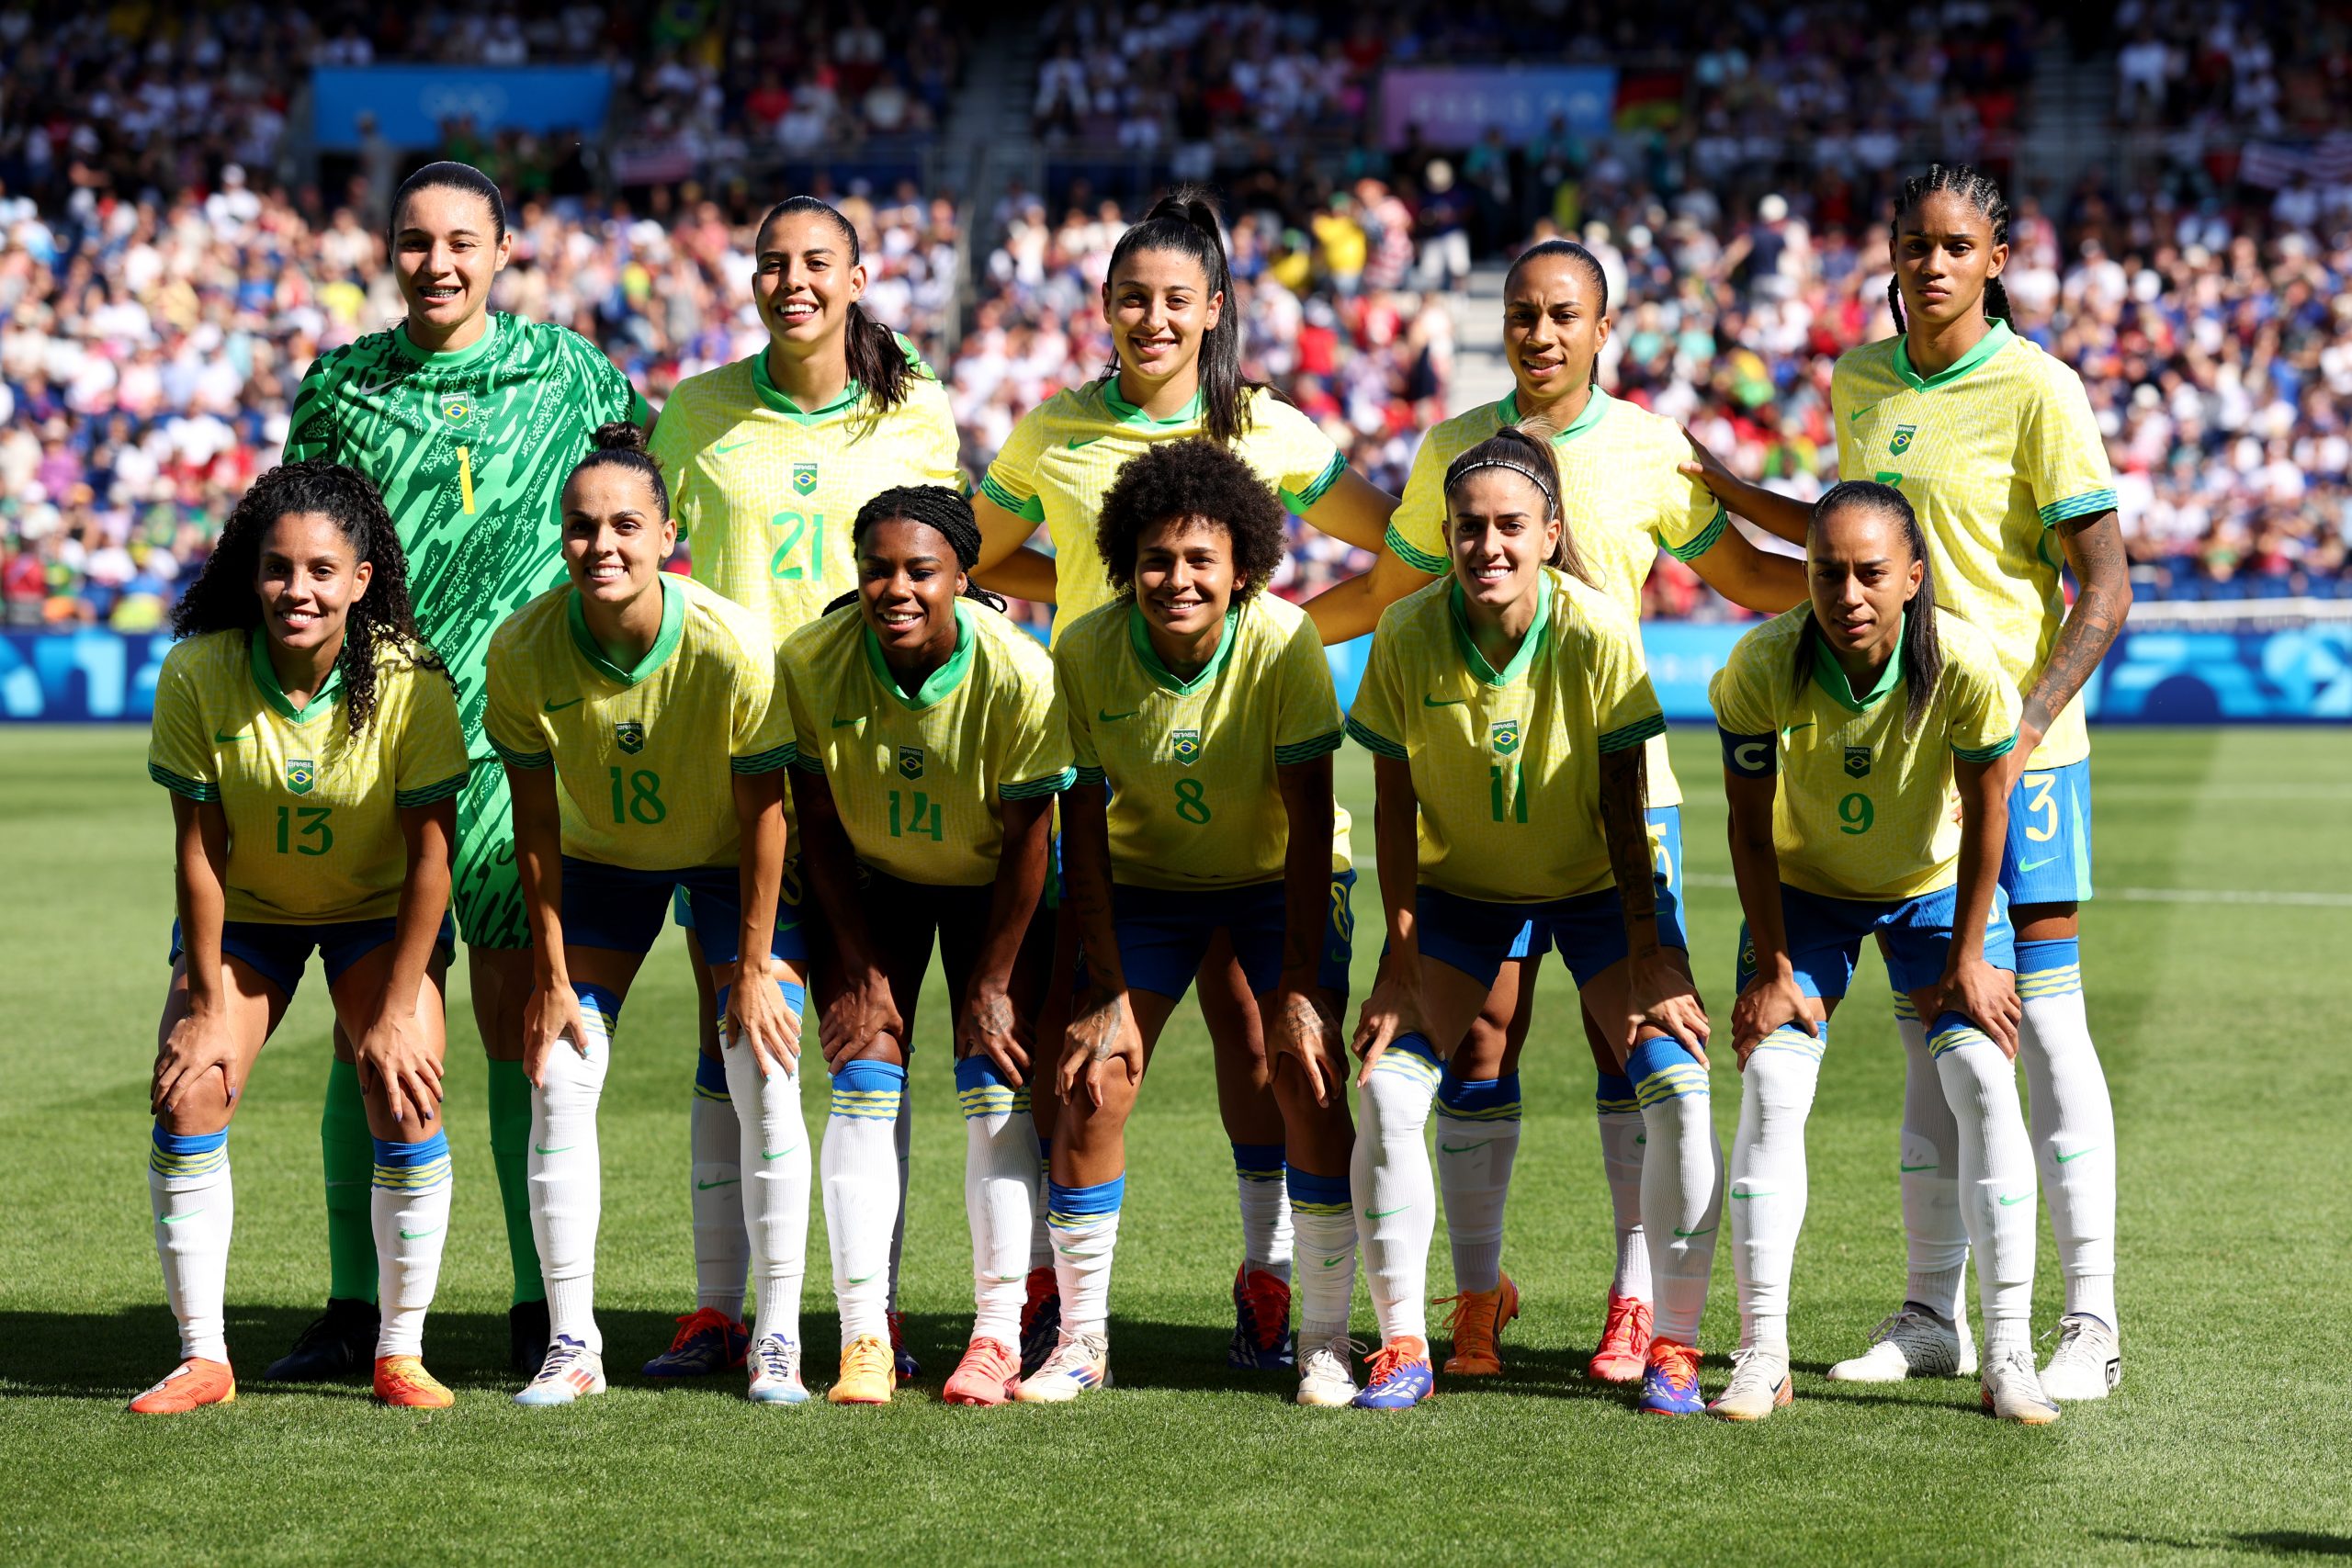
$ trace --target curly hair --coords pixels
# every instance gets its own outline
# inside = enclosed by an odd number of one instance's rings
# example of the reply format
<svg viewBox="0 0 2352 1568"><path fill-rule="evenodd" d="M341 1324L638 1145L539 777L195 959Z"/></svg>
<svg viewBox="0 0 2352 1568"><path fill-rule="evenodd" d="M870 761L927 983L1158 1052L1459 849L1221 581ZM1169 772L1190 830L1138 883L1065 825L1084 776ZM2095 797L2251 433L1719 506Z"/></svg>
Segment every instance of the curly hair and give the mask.
<svg viewBox="0 0 2352 1568"><path fill-rule="evenodd" d="M937 485L896 486L876 493L861 508L851 527L852 551L857 551L865 534L881 523L897 520L914 522L933 528L947 541L961 570L968 574L978 561L981 538L969 502L954 488ZM963 595L1000 611L1006 609L1004 598L967 580ZM859 592L853 590L836 597L824 607L827 614L858 600Z"/></svg>
<svg viewBox="0 0 2352 1568"><path fill-rule="evenodd" d="M1238 606L1271 581L1284 555L1287 513L1274 491L1242 459L1211 440L1193 438L1156 445L1124 464L1102 502L1096 533L1097 546L1115 593L1131 601L1138 545L1147 527L1170 520L1198 518L1228 533L1237 577L1231 602Z"/></svg>
<svg viewBox="0 0 2352 1568"><path fill-rule="evenodd" d="M1991 177L1969 165L1934 164L1924 173L1905 180L1896 198L1890 225L1890 247L1899 243L1903 218L1930 195L1949 192L1970 203L1987 222L1995 246L2008 243L2010 209L1999 186ZM2004 284L1996 276L1987 279L1982 300L1986 319L2010 319L2011 311ZM1897 333L1908 331L1897 278L1889 278L1888 302Z"/></svg>
<svg viewBox="0 0 2352 1568"><path fill-rule="evenodd" d="M212 552L175 611L172 626L178 638L234 627L253 635L261 625L261 603L255 585L264 539L272 525L288 514L312 513L332 518L359 560L371 566L367 592L350 604L337 669L342 678L348 729L356 738L374 714L379 653L399 649L418 668L447 672L416 628L408 588L406 559L389 513L373 480L356 468L322 460L285 463L260 475L231 512Z"/></svg>

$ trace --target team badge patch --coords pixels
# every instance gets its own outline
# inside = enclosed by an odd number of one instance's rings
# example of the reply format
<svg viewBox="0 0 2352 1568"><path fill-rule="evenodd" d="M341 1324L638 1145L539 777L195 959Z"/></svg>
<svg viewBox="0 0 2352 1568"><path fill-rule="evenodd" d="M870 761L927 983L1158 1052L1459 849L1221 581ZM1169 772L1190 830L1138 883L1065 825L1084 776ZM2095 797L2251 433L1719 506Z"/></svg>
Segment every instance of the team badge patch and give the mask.
<svg viewBox="0 0 2352 1568"><path fill-rule="evenodd" d="M919 779L923 775L924 754L922 747L908 745L899 748L898 763L899 771L902 776L910 780Z"/></svg>
<svg viewBox="0 0 2352 1568"><path fill-rule="evenodd" d="M1905 424L1897 427L1890 442L1889 450L1892 455L1900 456L1906 452L1913 442L1917 430L1916 424Z"/></svg>
<svg viewBox="0 0 2352 1568"><path fill-rule="evenodd" d="M1497 722L1492 728L1492 749L1498 755L1510 755L1518 750L1521 739L1520 719L1514 718Z"/></svg>
<svg viewBox="0 0 2352 1568"><path fill-rule="evenodd" d="M805 497L812 494L819 484L819 466L813 462L796 462L792 467L791 486L797 494Z"/></svg>
<svg viewBox="0 0 2352 1568"><path fill-rule="evenodd" d="M467 399L454 398L445 401L442 410L445 420L452 423L465 423L474 412L471 404Z"/></svg>
<svg viewBox="0 0 2352 1568"><path fill-rule="evenodd" d="M615 739L624 753L634 755L640 752L645 742L645 725L639 721L619 721L615 724Z"/></svg>
<svg viewBox="0 0 2352 1568"><path fill-rule="evenodd" d="M286 765L286 782L290 791L297 795L305 795L311 792L315 783L315 765L311 759L289 759Z"/></svg>
<svg viewBox="0 0 2352 1568"><path fill-rule="evenodd" d="M1196 728L1175 730L1171 732L1171 747L1174 757L1182 764L1191 766L1198 758L1201 751L1200 731Z"/></svg>
<svg viewBox="0 0 2352 1568"><path fill-rule="evenodd" d="M1849 776L1859 779L1870 774L1871 764L1871 748L1855 746L1844 748L1844 770Z"/></svg>

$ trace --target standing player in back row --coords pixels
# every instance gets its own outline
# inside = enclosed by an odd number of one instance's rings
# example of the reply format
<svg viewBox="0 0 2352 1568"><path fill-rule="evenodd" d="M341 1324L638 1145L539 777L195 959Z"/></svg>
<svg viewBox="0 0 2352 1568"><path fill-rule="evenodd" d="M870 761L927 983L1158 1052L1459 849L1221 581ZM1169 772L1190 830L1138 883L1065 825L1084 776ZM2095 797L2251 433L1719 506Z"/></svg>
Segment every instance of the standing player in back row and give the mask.
<svg viewBox="0 0 2352 1568"><path fill-rule="evenodd" d="M548 1314L530 1229L525 1172L530 1101L519 1062L530 970L504 777L483 735L483 664L491 634L510 612L560 578L557 495L600 423L650 422L648 407L597 346L566 329L488 310L490 287L512 249L498 188L470 165L438 162L410 175L393 202L391 253L408 313L401 323L322 355L303 378L290 419L285 459L325 458L359 469L377 482L407 556L416 623L454 679L472 769L458 807L452 902L468 953L475 1021L490 1061L490 1134L514 1271L509 1359L518 1371L535 1369L545 1349ZM347 1040L338 1033L322 1125L333 1272L328 1310L267 1374L274 1379L330 1379L358 1369L374 1331L373 1264L367 1205L370 1141Z"/></svg>
<svg viewBox="0 0 2352 1568"><path fill-rule="evenodd" d="M872 496L898 484L959 487L958 438L944 389L908 344L860 304L867 278L854 227L828 203L802 195L774 206L754 234L753 302L770 340L756 355L682 380L667 399L650 447L671 486L679 537L690 551L693 578L765 619L774 646L820 617L828 603L858 584L851 525ZM671 1348L644 1367L649 1376L702 1376L741 1362L749 1338L741 1319L748 1254L734 1109L728 1097L708 977L683 898L679 912L700 995L701 1046L690 1104L691 1193L696 1277L695 1311L681 1319ZM903 1098L894 1138L903 1178L910 1111ZM890 1322L897 1344L897 1241L893 1242ZM786 898L796 901L797 874L787 874ZM912 1377L915 1366L900 1354L899 1376Z"/></svg>
<svg viewBox="0 0 2352 1568"><path fill-rule="evenodd" d="M1832 387L1841 478L1894 485L1917 513L1944 604L1987 637L2024 700L2018 745L2005 761L2012 787L2001 881L2017 931L2018 985L2035 1153L2066 1287L2057 1348L2041 1374L2044 1389L2058 1401L2103 1398L2120 1381L2121 1362L2115 1295L2116 1147L2111 1103L2085 1013L2079 968L2078 903L2091 897L2088 736L2076 697L2122 627L2132 597L2113 482L2100 432L2077 374L2014 332L2000 274L2008 259L2007 203L1992 180L1965 166L1935 165L1905 184L1893 215L1889 299L1898 335L1850 350L1837 362ZM1911 1263L1905 1298L1864 1354L1833 1367L1832 1377L1871 1382L1973 1371L1973 1347L1959 1312L1966 1241L1957 1179L1956 1130L1941 1098L1922 1021L1896 998L1907 1068L1900 1165ZM1792 541L1803 541L1809 512L1803 504L1733 478L1705 453L1691 468L1736 511ZM2071 569L2080 591L2069 610L2061 570Z"/></svg>

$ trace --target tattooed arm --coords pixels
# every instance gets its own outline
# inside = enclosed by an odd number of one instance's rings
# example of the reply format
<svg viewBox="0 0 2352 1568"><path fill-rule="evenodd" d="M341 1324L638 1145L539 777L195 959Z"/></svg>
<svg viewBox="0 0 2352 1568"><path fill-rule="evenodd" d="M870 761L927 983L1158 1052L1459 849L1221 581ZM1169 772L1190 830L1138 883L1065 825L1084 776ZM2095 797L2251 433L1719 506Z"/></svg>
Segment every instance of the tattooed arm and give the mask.
<svg viewBox="0 0 2352 1568"><path fill-rule="evenodd" d="M2055 525L2080 591L2039 676L2026 698L2011 769L2021 773L2052 721L2081 691L2122 629L2132 599L2128 562L2117 512L2110 510L2094 515L2066 520Z"/></svg>

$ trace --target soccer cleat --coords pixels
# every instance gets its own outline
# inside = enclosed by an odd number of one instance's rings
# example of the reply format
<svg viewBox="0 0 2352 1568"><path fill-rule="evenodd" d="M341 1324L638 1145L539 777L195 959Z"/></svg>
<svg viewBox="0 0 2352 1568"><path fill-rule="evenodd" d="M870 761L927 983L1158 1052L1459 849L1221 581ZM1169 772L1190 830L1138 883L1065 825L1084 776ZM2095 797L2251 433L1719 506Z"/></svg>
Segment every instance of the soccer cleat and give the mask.
<svg viewBox="0 0 2352 1568"><path fill-rule="evenodd" d="M1291 1294L1290 1284L1268 1271L1250 1269L1245 1262L1238 1270L1232 1290L1236 1324L1228 1353L1228 1365L1242 1370L1269 1371L1293 1367L1295 1350L1289 1326Z"/></svg>
<svg viewBox="0 0 2352 1568"><path fill-rule="evenodd" d="M1598 1382L1621 1384L1631 1383L1645 1378L1653 1330L1653 1308L1647 1301L1613 1292L1609 1296L1602 1338L1589 1364L1588 1375Z"/></svg>
<svg viewBox="0 0 2352 1568"><path fill-rule="evenodd" d="M1455 1304L1447 1325L1453 1349L1442 1368L1451 1375L1495 1376L1503 1371L1497 1342L1502 1329L1519 1314L1520 1302L1517 1288L1507 1273L1501 1273L1496 1289L1486 1292L1464 1292L1451 1298L1441 1298L1437 1304Z"/></svg>
<svg viewBox="0 0 2352 1568"><path fill-rule="evenodd" d="M921 1366L917 1359L905 1347L902 1314L894 1309L887 1313L895 1374L898 1383L909 1383L921 1377Z"/></svg>
<svg viewBox="0 0 2352 1568"><path fill-rule="evenodd" d="M1021 1315L1020 1344L1022 1375L1033 1375L1053 1353L1058 1343L1061 1314L1059 1291L1053 1268L1049 1265L1031 1269L1026 1279L1026 1296Z"/></svg>
<svg viewBox="0 0 2352 1568"><path fill-rule="evenodd" d="M749 1329L717 1308L705 1307L675 1320L679 1325L667 1350L645 1363L641 1371L647 1377L672 1378L705 1376L744 1365L750 1344Z"/></svg>
<svg viewBox="0 0 2352 1568"><path fill-rule="evenodd" d="M549 1348L551 1330L548 1303L542 1299L515 1303L509 1308L510 1366L516 1374L528 1378L533 1376L544 1364Z"/></svg>
<svg viewBox="0 0 2352 1568"><path fill-rule="evenodd" d="M990 1406L1001 1404L1012 1398L1021 1375L1019 1359L1011 1348L996 1338L973 1338L943 1389L942 1399L951 1404Z"/></svg>
<svg viewBox="0 0 2352 1568"><path fill-rule="evenodd" d="M1984 1410L1997 1418L2027 1425L2046 1425L2060 1420L2062 1410L2045 1393L2027 1348L2019 1346L1989 1351L1984 1359L1981 1383L1981 1400Z"/></svg>
<svg viewBox="0 0 2352 1568"><path fill-rule="evenodd" d="M373 1398L385 1405L402 1408L446 1409L455 1404L454 1393L427 1371L418 1356L379 1357L374 1362Z"/></svg>
<svg viewBox="0 0 2352 1568"><path fill-rule="evenodd" d="M756 1404L798 1405L810 1398L800 1373L800 1350L798 1345L773 1333L762 1338L745 1360L749 1370L748 1399Z"/></svg>
<svg viewBox="0 0 2352 1568"><path fill-rule="evenodd" d="M1669 1416L1689 1416L1702 1413L1706 1407L1699 1380L1701 1354L1697 1347L1655 1337L1647 1348L1642 1390L1635 1407L1642 1412Z"/></svg>
<svg viewBox="0 0 2352 1568"><path fill-rule="evenodd" d="M1977 1371L1974 1341L1958 1324L1946 1321L1907 1302L1897 1313L1881 1321L1865 1353L1832 1365L1826 1375L1834 1382L1892 1382L1913 1377L1967 1377Z"/></svg>
<svg viewBox="0 0 2352 1568"><path fill-rule="evenodd" d="M514 1396L514 1404L534 1407L569 1404L582 1397L606 1392L607 1384L599 1356L574 1337L564 1335L555 1337L534 1380Z"/></svg>
<svg viewBox="0 0 2352 1568"><path fill-rule="evenodd" d="M1309 1348L1298 1359L1297 1404L1311 1407L1338 1408L1351 1405L1360 1392L1352 1378L1352 1357L1365 1348L1344 1333Z"/></svg>
<svg viewBox="0 0 2352 1568"><path fill-rule="evenodd" d="M1759 1346L1744 1348L1735 1352L1733 1375L1720 1395L1706 1406L1709 1414L1729 1422L1759 1422L1792 1402L1792 1383L1786 1352Z"/></svg>
<svg viewBox="0 0 2352 1568"><path fill-rule="evenodd" d="M372 1364L381 1317L376 1303L353 1298L330 1298L323 1313L302 1330L288 1353L267 1366L263 1376L273 1382L324 1382L352 1378Z"/></svg>
<svg viewBox="0 0 2352 1568"><path fill-rule="evenodd" d="M838 1379L828 1393L828 1402L837 1404L882 1404L889 1403L896 1380L894 1359L888 1342L880 1336L860 1335L842 1348Z"/></svg>
<svg viewBox="0 0 2352 1568"><path fill-rule="evenodd" d="M1374 1410L1404 1410L1417 1405L1433 1392L1433 1374L1425 1340L1408 1336L1391 1338L1369 1359L1365 1385L1351 1403L1357 1408Z"/></svg>
<svg viewBox="0 0 2352 1568"><path fill-rule="evenodd" d="M227 1362L190 1357L128 1404L130 1412L145 1415L185 1414L208 1405L233 1403L236 1398L236 1387L232 1371Z"/></svg>
<svg viewBox="0 0 2352 1568"><path fill-rule="evenodd" d="M2058 1347L2040 1375L2043 1393L2053 1402L2101 1400L2120 1385L2121 1368L2120 1338L2115 1330L2095 1314L2071 1314L2061 1317L2057 1328Z"/></svg>
<svg viewBox="0 0 2352 1568"><path fill-rule="evenodd" d="M1065 1336L1037 1371L1014 1386L1013 1398L1020 1403L1068 1403L1087 1391L1111 1387L1112 1380L1107 1357L1107 1337L1101 1334Z"/></svg>

